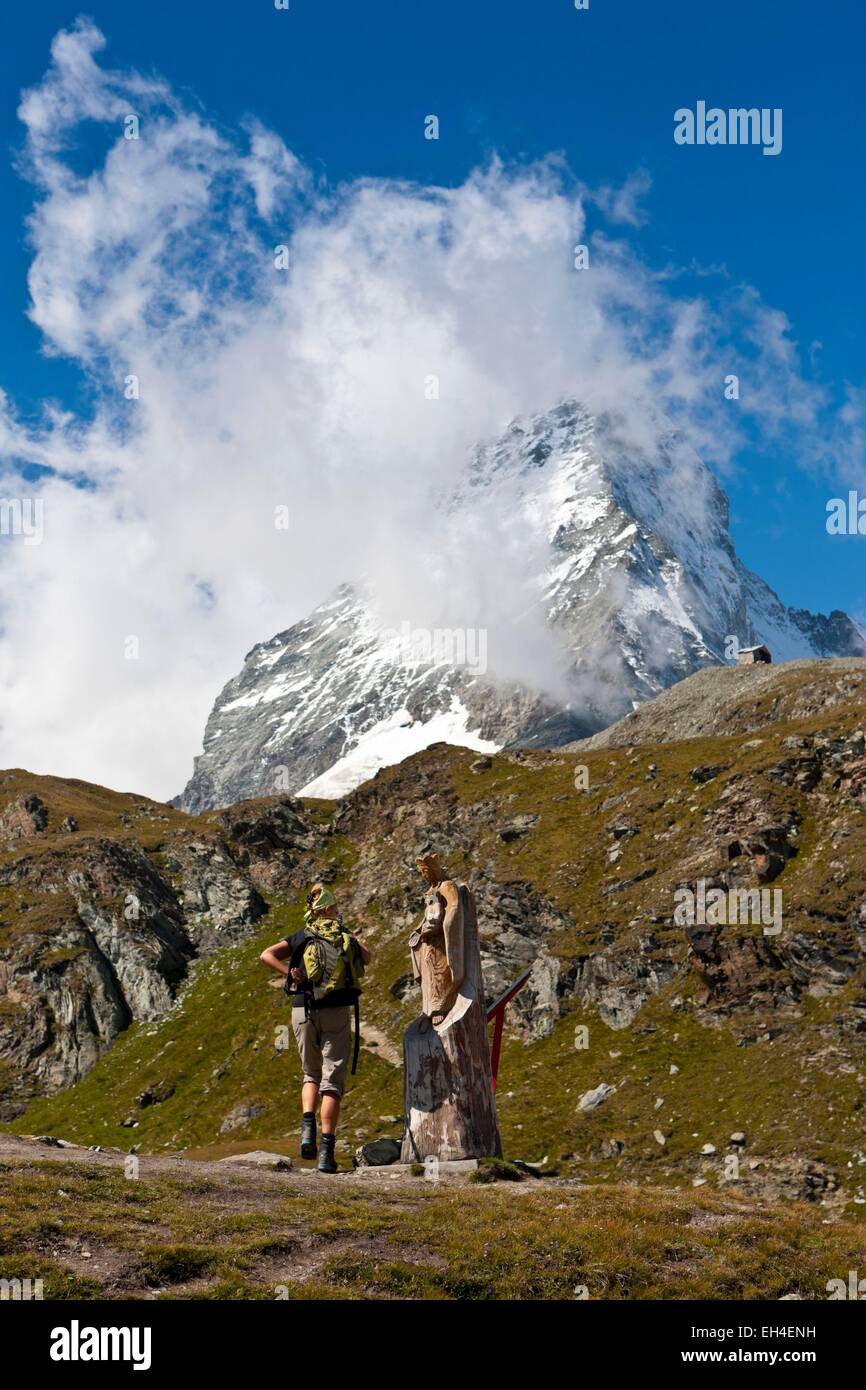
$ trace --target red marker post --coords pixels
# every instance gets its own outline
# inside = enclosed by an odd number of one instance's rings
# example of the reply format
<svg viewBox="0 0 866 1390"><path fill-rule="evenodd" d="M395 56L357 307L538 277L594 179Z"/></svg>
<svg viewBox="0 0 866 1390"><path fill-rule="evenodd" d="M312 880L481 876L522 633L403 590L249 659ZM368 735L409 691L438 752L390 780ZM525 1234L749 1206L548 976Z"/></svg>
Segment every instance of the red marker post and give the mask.
<svg viewBox="0 0 866 1390"><path fill-rule="evenodd" d="M494 1033L491 1054L491 1062L492 1084L494 1093L496 1089L505 1009L509 1003L528 981L531 974L531 966L488 1008L486 1017L488 1023L494 1019Z"/></svg>

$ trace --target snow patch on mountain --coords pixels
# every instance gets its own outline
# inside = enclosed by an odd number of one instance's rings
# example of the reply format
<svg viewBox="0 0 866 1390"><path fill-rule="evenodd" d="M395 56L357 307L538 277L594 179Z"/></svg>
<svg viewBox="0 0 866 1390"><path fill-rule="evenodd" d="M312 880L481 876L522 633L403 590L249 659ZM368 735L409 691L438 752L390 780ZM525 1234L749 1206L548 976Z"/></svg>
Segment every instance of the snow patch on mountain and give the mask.
<svg viewBox="0 0 866 1390"><path fill-rule="evenodd" d="M444 742L486 753L497 752L500 745L480 737L478 729L470 730L470 714L458 697L454 697L448 710L425 721L414 719L408 709L404 708L385 718L361 735L352 750L324 773L300 789L299 795L329 799L335 799L347 794L382 768L393 765L437 742Z"/></svg>

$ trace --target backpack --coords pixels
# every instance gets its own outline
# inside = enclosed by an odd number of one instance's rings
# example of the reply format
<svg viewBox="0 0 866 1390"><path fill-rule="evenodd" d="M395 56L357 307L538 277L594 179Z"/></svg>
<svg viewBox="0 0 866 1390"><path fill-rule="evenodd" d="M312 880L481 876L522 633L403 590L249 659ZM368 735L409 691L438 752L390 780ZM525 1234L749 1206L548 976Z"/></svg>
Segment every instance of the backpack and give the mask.
<svg viewBox="0 0 866 1390"><path fill-rule="evenodd" d="M362 987L361 981L365 967L359 944L336 920L326 918L306 926L304 930L305 938L292 955L289 968L301 968L305 978L302 989L306 1014L316 1007L328 1007L330 997L338 993L352 993L355 1019L355 1036L352 1071L355 1075L360 1044L359 1023L359 997ZM288 974L285 987L288 994L292 977Z"/></svg>

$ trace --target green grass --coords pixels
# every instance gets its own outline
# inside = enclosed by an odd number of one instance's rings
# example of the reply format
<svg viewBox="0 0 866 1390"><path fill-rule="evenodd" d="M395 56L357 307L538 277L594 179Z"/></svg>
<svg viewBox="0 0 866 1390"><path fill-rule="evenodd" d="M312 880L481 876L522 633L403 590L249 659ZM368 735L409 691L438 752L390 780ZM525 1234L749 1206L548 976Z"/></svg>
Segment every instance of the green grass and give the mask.
<svg viewBox="0 0 866 1390"><path fill-rule="evenodd" d="M409 1182L380 1189L290 1177L264 1191L254 1175L238 1179L234 1191L244 1210L232 1211L224 1185L180 1172L149 1174L129 1182L117 1168L14 1161L2 1165L7 1200L0 1214L0 1278L43 1278L46 1299L140 1297L230 1299L273 1298L573 1299L585 1295L592 1299L777 1299L788 1293L824 1299L828 1279L846 1276L862 1256L862 1227L842 1221L826 1225L820 1212L804 1206L752 1208L730 1196L623 1186L582 1189L528 1182L476 1186ZM78 1270L84 1248L91 1253L95 1272Z"/></svg>

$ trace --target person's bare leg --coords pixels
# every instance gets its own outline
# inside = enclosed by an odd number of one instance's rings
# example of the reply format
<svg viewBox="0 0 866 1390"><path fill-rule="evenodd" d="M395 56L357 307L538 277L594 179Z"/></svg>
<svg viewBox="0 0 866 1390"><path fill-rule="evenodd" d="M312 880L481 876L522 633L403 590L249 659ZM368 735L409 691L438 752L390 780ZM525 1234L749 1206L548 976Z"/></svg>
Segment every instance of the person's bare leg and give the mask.
<svg viewBox="0 0 866 1390"><path fill-rule="evenodd" d="M317 1083L311 1082L305 1082L302 1087L302 1112L316 1112L319 1093L319 1087Z"/></svg>
<svg viewBox="0 0 866 1390"><path fill-rule="evenodd" d="M339 1116L341 1097L334 1092L327 1092L322 1095L320 1117L322 1134L334 1134L336 1130Z"/></svg>

